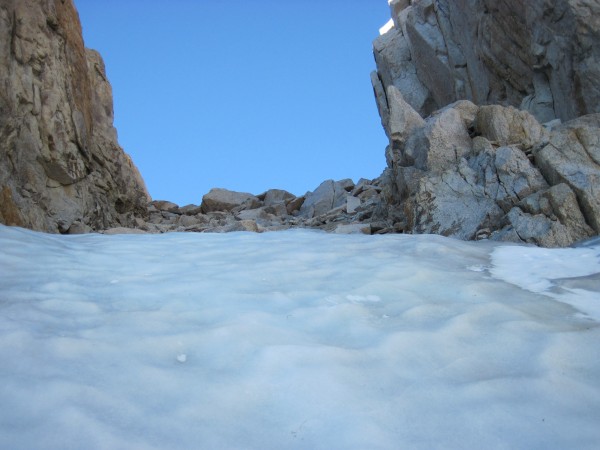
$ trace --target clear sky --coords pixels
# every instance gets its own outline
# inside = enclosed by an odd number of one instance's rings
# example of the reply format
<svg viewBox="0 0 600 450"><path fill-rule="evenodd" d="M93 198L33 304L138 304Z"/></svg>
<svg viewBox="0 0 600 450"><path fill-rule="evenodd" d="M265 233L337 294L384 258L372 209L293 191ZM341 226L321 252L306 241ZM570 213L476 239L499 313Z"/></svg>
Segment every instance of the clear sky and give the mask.
<svg viewBox="0 0 600 450"><path fill-rule="evenodd" d="M105 61L114 96L115 122L121 144L140 170L153 199L166 199L182 205L201 202L202 196L214 186L259 194L270 188L285 189L297 195L313 190L325 179L374 178L385 169L385 135L380 123L369 77L375 66L372 53L372 41L390 17L387 0L172 0L74 0L81 19L86 46L100 51Z"/></svg>

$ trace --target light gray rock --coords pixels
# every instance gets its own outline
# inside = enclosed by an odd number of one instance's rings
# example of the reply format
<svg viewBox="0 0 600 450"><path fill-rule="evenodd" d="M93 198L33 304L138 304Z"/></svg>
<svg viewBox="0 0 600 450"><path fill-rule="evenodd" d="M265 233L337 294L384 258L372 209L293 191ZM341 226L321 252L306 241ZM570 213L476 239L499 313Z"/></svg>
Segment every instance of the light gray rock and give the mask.
<svg viewBox="0 0 600 450"><path fill-rule="evenodd" d="M539 0L524 3L512 0L492 4L489 0L416 0L408 2L395 1L390 5L395 26L373 43L378 72L371 75L379 112L389 141L386 151L387 168L381 178L383 204L403 211L399 229L415 233L435 233L467 239L491 238L551 246L565 246L598 231L600 140L598 133L600 117L589 115L563 127L554 123L588 112L600 111L600 97L589 81L600 73L600 58L593 55L591 42L599 37L600 20L583 20L600 13L600 3ZM577 82L579 70L588 71L589 102L580 100L585 96ZM420 103L408 99L417 84L423 85L427 101ZM552 126L542 126L540 122L552 121ZM586 42L587 50L582 50L582 42ZM529 111L513 108L520 105ZM424 122L416 113L427 117ZM589 65L579 64L584 58Z"/></svg>
<svg viewBox="0 0 600 450"><path fill-rule="evenodd" d="M549 247L563 247L572 243L564 227L559 222L550 220L548 217L542 214L529 214L518 208L513 208L508 214L506 218L510 225L499 231L492 234L491 239L501 241L519 241Z"/></svg>
<svg viewBox="0 0 600 450"><path fill-rule="evenodd" d="M518 149L513 147L499 147L494 153L494 162L496 177L498 184L497 193L495 197L496 202L501 206L507 207L512 205L516 201L520 200L540 190L546 189L549 186L539 171L531 163L524 153Z"/></svg>
<svg viewBox="0 0 600 450"><path fill-rule="evenodd" d="M600 234L600 114L575 120L564 125L554 132L548 144L535 153L535 159L544 177L553 185L563 183L567 184L574 192L586 221L596 232Z"/></svg>
<svg viewBox="0 0 600 450"><path fill-rule="evenodd" d="M383 127L389 137L388 127L389 119L389 108L387 100L387 96L385 90L377 72L373 71L371 74L371 81L378 111L381 121Z"/></svg>
<svg viewBox="0 0 600 450"><path fill-rule="evenodd" d="M207 220L205 216L201 214L193 215L189 215L183 214L177 219L177 224L186 228L194 227L198 227L207 223Z"/></svg>
<svg viewBox="0 0 600 450"><path fill-rule="evenodd" d="M182 214L193 216L201 213L202 211L201 206L199 205L190 204L179 208L179 212Z"/></svg>
<svg viewBox="0 0 600 450"><path fill-rule="evenodd" d="M409 209L408 226L411 231L417 233L432 233L455 237L466 240L474 239L479 229L493 228L495 223L499 223L504 213L493 199L485 195L483 187L477 181L475 172L464 161L459 168L448 170L442 173L422 176L417 183L415 192L411 192L406 205Z"/></svg>
<svg viewBox="0 0 600 450"><path fill-rule="evenodd" d="M327 180L317 187L316 191L306 194L305 199L300 209L299 214L304 217L311 218L325 214L338 207L345 206L346 199L349 195L347 190L352 190L354 183L350 180L343 180L339 181Z"/></svg>
<svg viewBox="0 0 600 450"><path fill-rule="evenodd" d="M361 199L353 196L347 196L346 201L346 212L350 214L354 213L361 205Z"/></svg>
<svg viewBox="0 0 600 450"><path fill-rule="evenodd" d="M155 200L151 202L150 201L150 205L160 211L165 211L173 213L180 213L178 205L172 202L163 200Z"/></svg>
<svg viewBox="0 0 600 450"><path fill-rule="evenodd" d="M371 81L377 98L380 103L380 113L385 113L386 101L386 90L391 86L395 86L403 95L408 103L417 111L425 115L432 111L434 104L429 91L419 78L409 43L404 34L402 28L397 27L378 37L373 43L373 50L378 70L371 75Z"/></svg>
<svg viewBox="0 0 600 450"><path fill-rule="evenodd" d="M462 63L463 58L456 62L450 60L450 52L455 45L450 41L451 37L447 40L443 33L443 26L440 22L435 6L432 1L415 1L408 9L405 26L412 55L416 55L414 59L419 79L431 94L438 108L461 98L456 91L457 86L452 68Z"/></svg>
<svg viewBox="0 0 600 450"><path fill-rule="evenodd" d="M597 44L600 39L600 4L594 0L575 1L569 0L505 0L499 3L488 0L415 0L410 2L394 1L391 5L395 27L374 42L374 51L379 79L384 92L390 86L395 85L415 109L424 116L456 100L467 99L477 104L501 104L528 109L541 123L556 118L569 120L585 114L600 112L600 50ZM418 92L416 97L429 100L414 101L408 97L414 92Z"/></svg>
<svg viewBox="0 0 600 450"><path fill-rule="evenodd" d="M596 132L600 117L588 117L561 127L546 146L550 134L529 113L518 111L511 107L477 107L469 102L457 102L436 112L425 121L425 125L414 129L407 137L405 144L397 147L390 165L391 174L380 179L389 185L383 191L392 193L384 197L388 203L402 208L407 221L401 227L404 231L416 233L433 233L465 239L478 239L488 236L492 239L532 243L545 246L565 246L591 235L593 231L586 223L588 216L586 207L594 201L592 193L595 179L590 171L594 164L600 137ZM471 136L469 130L478 121L484 136ZM536 150L535 161L539 161L542 171L532 163L532 150ZM569 183L565 168L570 168L573 180ZM578 159L581 165L573 172L573 163ZM567 163L564 153L575 152L580 156L569 155ZM561 154L555 147L564 148Z"/></svg>
<svg viewBox="0 0 600 450"><path fill-rule="evenodd" d="M408 139L397 163L402 166L413 166L419 170L442 171L456 164L472 152L472 143L460 112L453 108L447 108L427 119L425 126L414 130Z"/></svg>
<svg viewBox="0 0 600 450"><path fill-rule="evenodd" d="M528 231L532 242L544 246L566 246L594 235L594 231L586 222L580 209L574 192L566 184L562 183L545 190L540 191L526 198L517 205L524 213L535 215L543 214L550 223L550 229L552 236L537 236ZM521 236L526 234L517 229L517 233Z"/></svg>
<svg viewBox="0 0 600 450"><path fill-rule="evenodd" d="M264 195L264 199L263 201L265 206L271 206L280 203L286 203L296 197L287 191L278 189L269 189Z"/></svg>
<svg viewBox="0 0 600 450"><path fill-rule="evenodd" d="M282 217L282 218L288 216L289 214L287 210L287 206L283 203L276 203L273 205L264 207L264 208L266 212L275 216Z"/></svg>
<svg viewBox="0 0 600 450"><path fill-rule="evenodd" d="M201 207L203 212L207 213L215 211L230 211L236 208L244 205L246 209L251 209L261 205L260 200L252 194L248 193L232 191L220 188L213 188L208 193L203 196Z"/></svg>
<svg viewBox="0 0 600 450"><path fill-rule="evenodd" d="M244 220L263 221L269 221L277 219L275 216L267 212L266 206L259 208L243 210L235 214L235 217L240 220Z"/></svg>
<svg viewBox="0 0 600 450"><path fill-rule="evenodd" d="M362 201L367 201L370 199L379 198L381 190L373 187L361 191L358 195L358 198Z"/></svg>
<svg viewBox="0 0 600 450"><path fill-rule="evenodd" d="M549 133L535 118L535 117L526 111L521 111L511 107L504 107L497 105L481 106L478 110L475 122L475 131L500 146L517 145L524 150L531 149L534 145L538 145L548 139Z"/></svg>
<svg viewBox="0 0 600 450"><path fill-rule="evenodd" d="M387 100L389 111L389 119L386 130L391 141L400 145L404 144L413 131L424 126L425 122L421 116L406 102L398 89L394 85L387 88Z"/></svg>
<svg viewBox="0 0 600 450"><path fill-rule="evenodd" d="M466 100L459 100L450 104L440 110L441 111L448 109L452 109L456 111L459 115L463 123L464 127L468 130L474 127L475 123L480 107L476 105L470 101Z"/></svg>

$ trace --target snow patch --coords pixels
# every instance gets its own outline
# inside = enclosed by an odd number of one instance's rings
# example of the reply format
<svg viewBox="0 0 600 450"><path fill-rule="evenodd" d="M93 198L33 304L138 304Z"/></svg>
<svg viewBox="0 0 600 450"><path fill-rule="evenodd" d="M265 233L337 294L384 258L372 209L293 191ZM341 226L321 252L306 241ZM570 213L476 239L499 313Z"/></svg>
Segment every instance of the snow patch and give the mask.
<svg viewBox="0 0 600 450"><path fill-rule="evenodd" d="M600 298L598 248L550 250L481 242L468 243L436 236L388 235L384 236L338 235L299 230L271 233L53 236L0 225L0 448L89 449L114 448L157 449L221 448L358 449L502 448L595 449L600 439L600 361L597 357L600 328L588 309Z"/></svg>
<svg viewBox="0 0 600 450"><path fill-rule="evenodd" d="M491 256L493 266L490 270L492 276L520 287L531 292L539 293L557 300L571 305L595 320L600 321L600 245L589 247L584 247L557 249L551 249L527 246L501 246L494 249ZM577 279L584 282L587 277L591 281L587 289L576 289L568 287L568 281Z"/></svg>

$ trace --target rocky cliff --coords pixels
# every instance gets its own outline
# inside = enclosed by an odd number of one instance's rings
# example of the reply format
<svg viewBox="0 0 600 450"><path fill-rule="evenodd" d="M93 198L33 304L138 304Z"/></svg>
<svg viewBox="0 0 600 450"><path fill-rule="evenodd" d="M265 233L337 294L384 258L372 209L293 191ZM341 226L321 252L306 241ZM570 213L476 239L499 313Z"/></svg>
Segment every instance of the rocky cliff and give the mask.
<svg viewBox="0 0 600 450"><path fill-rule="evenodd" d="M600 113L600 73L600 2L594 0L522 1L512 0L390 0L393 24L373 43L377 69L371 77L379 111L389 142L386 154L388 168L383 177L387 192L386 203L403 211L406 232L435 233L467 239L487 238L552 246L563 246L600 233Z"/></svg>
<svg viewBox="0 0 600 450"><path fill-rule="evenodd" d="M113 123L112 95L102 59L96 51L85 49L78 15L71 0L0 0L0 222L50 232L82 231L134 225L134 214L144 215L149 198L143 180L130 159L119 146Z"/></svg>
<svg viewBox="0 0 600 450"><path fill-rule="evenodd" d="M336 232L390 233L435 233L467 240L482 239L531 243L544 246L566 246L600 233L600 2L589 0L532 1L502 0L390 0L392 20L373 45L377 69L371 76L377 105L389 143L385 153L388 167L377 180L361 180L355 185L351 180L327 181L300 198L274 190L257 196L217 189L205 195L202 206L189 205L182 208L168 202L154 202L150 207L149 222L141 226L148 231L187 230L199 231L272 230L293 227L313 227Z"/></svg>
<svg viewBox="0 0 600 450"><path fill-rule="evenodd" d="M529 111L542 123L558 117L564 121L587 114L600 112L600 22L599 0L389 0L394 27L374 42L374 49L379 75L384 86L396 86L409 104L424 117L456 100L467 99L478 105L489 104L511 105Z"/></svg>
<svg viewBox="0 0 600 450"><path fill-rule="evenodd" d="M71 0L0 0L0 222L44 231L69 233L109 229L113 232L219 231L264 231L306 226L340 233L434 233L465 239L487 239L532 243L545 246L565 246L600 233L600 0L389 0L393 19L373 44L377 70L371 74L377 106L389 143L385 153L387 168L376 180L329 180L299 198L277 188L258 195L214 189L205 195L201 205L179 206L167 201L151 201L136 167L118 145L113 123L111 88L99 53L84 48L79 20Z"/></svg>

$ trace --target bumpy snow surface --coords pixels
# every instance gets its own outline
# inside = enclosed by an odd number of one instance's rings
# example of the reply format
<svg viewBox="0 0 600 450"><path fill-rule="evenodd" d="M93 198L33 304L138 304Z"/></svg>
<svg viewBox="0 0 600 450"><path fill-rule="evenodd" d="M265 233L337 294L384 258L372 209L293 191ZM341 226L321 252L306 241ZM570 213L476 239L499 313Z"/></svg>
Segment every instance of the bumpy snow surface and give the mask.
<svg viewBox="0 0 600 450"><path fill-rule="evenodd" d="M55 236L0 226L0 449L10 449L598 449L600 437L600 246L553 250L503 244L467 243L434 236L340 236L302 230L272 233Z"/></svg>

